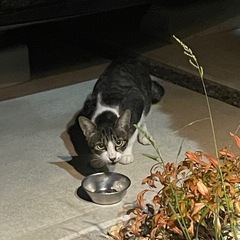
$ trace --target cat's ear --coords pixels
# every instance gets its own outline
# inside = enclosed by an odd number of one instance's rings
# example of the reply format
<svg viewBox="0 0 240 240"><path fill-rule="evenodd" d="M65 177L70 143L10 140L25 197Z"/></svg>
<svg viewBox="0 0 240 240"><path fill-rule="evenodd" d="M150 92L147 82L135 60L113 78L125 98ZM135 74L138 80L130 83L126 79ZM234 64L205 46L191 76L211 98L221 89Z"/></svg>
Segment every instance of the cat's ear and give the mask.
<svg viewBox="0 0 240 240"><path fill-rule="evenodd" d="M131 112L131 111L127 109L117 120L115 125L117 128L121 128L125 130L126 131L128 131L130 128Z"/></svg>
<svg viewBox="0 0 240 240"><path fill-rule="evenodd" d="M92 121L87 118L83 116L80 116L78 119L79 124L83 132L83 133L86 137L90 137L95 131L96 130L96 126Z"/></svg>

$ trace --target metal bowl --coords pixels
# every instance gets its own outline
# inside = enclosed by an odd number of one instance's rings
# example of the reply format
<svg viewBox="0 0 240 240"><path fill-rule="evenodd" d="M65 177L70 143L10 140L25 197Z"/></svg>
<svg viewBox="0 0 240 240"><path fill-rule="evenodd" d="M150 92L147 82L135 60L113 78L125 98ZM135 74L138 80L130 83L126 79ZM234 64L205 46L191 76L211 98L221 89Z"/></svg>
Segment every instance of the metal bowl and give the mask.
<svg viewBox="0 0 240 240"><path fill-rule="evenodd" d="M113 172L109 172L111 173L96 173L88 176L84 178L82 182L82 186L94 203L100 204L107 205L116 203L120 201L121 201L125 194L131 183L130 179L126 176L122 174Z"/></svg>

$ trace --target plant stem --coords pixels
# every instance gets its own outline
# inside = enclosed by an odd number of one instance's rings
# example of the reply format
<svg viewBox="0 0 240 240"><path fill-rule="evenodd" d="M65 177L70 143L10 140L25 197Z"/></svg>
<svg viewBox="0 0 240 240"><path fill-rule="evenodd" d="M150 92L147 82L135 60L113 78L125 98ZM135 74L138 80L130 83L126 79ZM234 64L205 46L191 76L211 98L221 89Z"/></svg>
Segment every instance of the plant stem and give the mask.
<svg viewBox="0 0 240 240"><path fill-rule="evenodd" d="M212 132L214 145L216 157L218 157L218 149L217 144L216 137L213 120L212 113L211 109L207 92L205 82L203 77L204 73L203 69L199 64L197 59L190 48L186 45L179 39L175 36L173 34L173 38L184 48L184 54L188 56L190 64L198 70L198 74L199 73L203 88L208 110L210 120Z"/></svg>
<svg viewBox="0 0 240 240"><path fill-rule="evenodd" d="M158 160L161 164L163 168L165 165L164 161L161 155L160 149L159 148L150 135L148 134L141 128L137 125L136 124L134 125L136 129L138 129L141 133L145 134L144 135L148 140L154 149L155 149L159 159Z"/></svg>

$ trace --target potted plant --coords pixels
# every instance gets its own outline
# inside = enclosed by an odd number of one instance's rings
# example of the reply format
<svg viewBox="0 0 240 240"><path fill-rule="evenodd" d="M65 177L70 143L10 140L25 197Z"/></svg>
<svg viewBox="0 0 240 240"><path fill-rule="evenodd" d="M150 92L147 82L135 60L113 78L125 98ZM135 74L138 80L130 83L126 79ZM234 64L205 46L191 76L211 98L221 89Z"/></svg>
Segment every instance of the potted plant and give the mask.
<svg viewBox="0 0 240 240"><path fill-rule="evenodd" d="M203 68L199 65L197 60L191 49L174 36L175 40L183 46L184 52L189 58L189 62L198 70L203 86L206 98L211 124L216 156L212 156L206 153L200 151L194 152L190 151L186 152L184 160L177 163L173 162L165 163L162 158L158 147L151 137L142 131L148 139L156 151L156 156L147 154L148 157L157 161L150 170L150 174L141 183L146 184L148 188L137 194L136 203L125 213L129 215L129 221L115 225L109 230L108 234L112 239L125 240L130 240L137 239L141 240L176 239L200 240L234 239L240 239L240 156L235 154L225 147L219 151L217 150L215 132L211 110L203 77ZM240 150L240 138L234 133L229 133L235 140L238 147Z"/></svg>

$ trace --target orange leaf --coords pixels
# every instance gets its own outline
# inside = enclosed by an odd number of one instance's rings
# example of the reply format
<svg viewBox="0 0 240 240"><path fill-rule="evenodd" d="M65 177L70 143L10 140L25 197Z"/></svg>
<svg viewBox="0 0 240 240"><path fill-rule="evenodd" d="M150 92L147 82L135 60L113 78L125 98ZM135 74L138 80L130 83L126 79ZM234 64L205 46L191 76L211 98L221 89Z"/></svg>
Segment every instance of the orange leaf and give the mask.
<svg viewBox="0 0 240 240"><path fill-rule="evenodd" d="M194 194L190 193L189 192L186 196L186 198L194 198Z"/></svg>
<svg viewBox="0 0 240 240"><path fill-rule="evenodd" d="M219 163L218 160L211 156L207 154L203 154L210 162L215 168L218 168L219 167Z"/></svg>
<svg viewBox="0 0 240 240"><path fill-rule="evenodd" d="M219 217L215 216L216 226L217 232L220 233L221 231L221 225Z"/></svg>
<svg viewBox="0 0 240 240"><path fill-rule="evenodd" d="M148 191L151 191L147 189L146 189L144 190L139 193L138 192L137 198L137 202L139 207L142 208L145 206L143 198L145 193Z"/></svg>
<svg viewBox="0 0 240 240"><path fill-rule="evenodd" d="M135 236L139 236L139 234L140 230L139 232L142 223L140 222L142 221L135 221L131 228L131 229Z"/></svg>
<svg viewBox="0 0 240 240"><path fill-rule="evenodd" d="M156 214L155 214L152 219L153 226L155 227L156 226L160 226L158 225L165 227L166 225L166 220L164 219L164 215L160 213Z"/></svg>
<svg viewBox="0 0 240 240"><path fill-rule="evenodd" d="M235 205L235 210L237 214L240 214L240 201L236 201L238 202L235 202L234 207Z"/></svg>
<svg viewBox="0 0 240 240"><path fill-rule="evenodd" d="M185 213L186 211L186 206L185 202L180 202L180 209L181 213Z"/></svg>
<svg viewBox="0 0 240 240"><path fill-rule="evenodd" d="M192 220L190 223L190 227L188 229L188 233L192 236L194 236L194 224Z"/></svg>
<svg viewBox="0 0 240 240"><path fill-rule="evenodd" d="M154 176L151 175L149 176L144 179L143 178L142 184L146 184L147 183L149 187L154 188L156 188L156 186L154 182L156 182L154 180Z"/></svg>
<svg viewBox="0 0 240 240"><path fill-rule="evenodd" d="M204 203L196 203L195 202L193 211L191 215L192 216L198 213L205 205Z"/></svg>
<svg viewBox="0 0 240 240"><path fill-rule="evenodd" d="M238 147L240 148L240 137L237 136L237 135L230 132L230 136L231 134L232 138L233 136L236 142Z"/></svg>
<svg viewBox="0 0 240 240"><path fill-rule="evenodd" d="M229 185L229 189L230 193L234 198L236 191L235 190L235 186L233 186L230 184Z"/></svg>
<svg viewBox="0 0 240 240"><path fill-rule="evenodd" d="M226 180L231 183L240 183L240 178L228 176L226 176Z"/></svg>
<svg viewBox="0 0 240 240"><path fill-rule="evenodd" d="M188 187L191 192L196 196L200 195L199 194L197 191L197 187L193 181L189 181L188 183Z"/></svg>
<svg viewBox="0 0 240 240"><path fill-rule="evenodd" d="M186 155L188 159L203 166L206 166L207 164L207 163L201 160L200 155L199 153L195 153L188 151L187 151L185 155Z"/></svg>
<svg viewBox="0 0 240 240"><path fill-rule="evenodd" d="M197 183L197 187L199 192L206 198L209 199L210 198L209 193L209 191L205 184L203 183L201 179L199 179Z"/></svg>
<svg viewBox="0 0 240 240"><path fill-rule="evenodd" d="M229 157L234 159L235 157L236 159L236 155L233 153L228 151L227 148L224 148L218 152L221 154L221 155Z"/></svg>
<svg viewBox="0 0 240 240"><path fill-rule="evenodd" d="M142 225L142 223L147 216L147 214L142 214L144 215L139 215L135 218L137 219L132 223L131 229L135 236L140 236L140 229Z"/></svg>
<svg viewBox="0 0 240 240"><path fill-rule="evenodd" d="M156 232L158 231L159 227L158 226L154 228L153 228L150 234L151 239L156 239ZM147 239L147 238L146 237L146 239Z"/></svg>
<svg viewBox="0 0 240 240"><path fill-rule="evenodd" d="M171 230L180 235L181 237L183 235L182 231L175 225L173 221L169 221L167 224Z"/></svg>
<svg viewBox="0 0 240 240"><path fill-rule="evenodd" d="M161 200L159 196L157 195L155 195L152 201L154 205L159 204L160 200Z"/></svg>

